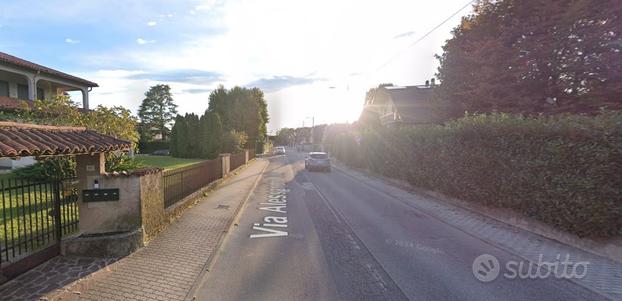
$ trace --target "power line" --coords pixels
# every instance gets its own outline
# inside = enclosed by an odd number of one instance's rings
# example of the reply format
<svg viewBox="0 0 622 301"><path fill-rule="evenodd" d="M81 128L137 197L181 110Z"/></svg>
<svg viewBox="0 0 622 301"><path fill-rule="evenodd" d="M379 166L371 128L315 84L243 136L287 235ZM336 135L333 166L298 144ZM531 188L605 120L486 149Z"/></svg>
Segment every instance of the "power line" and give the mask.
<svg viewBox="0 0 622 301"><path fill-rule="evenodd" d="M439 28L454 17L459 13L470 5L479 0L471 0L444 20L418 39L403 49L397 52L392 56L384 63L377 68L376 67L375 71L379 71L385 67L392 61L400 55L403 51L416 45L427 37L433 32Z"/></svg>

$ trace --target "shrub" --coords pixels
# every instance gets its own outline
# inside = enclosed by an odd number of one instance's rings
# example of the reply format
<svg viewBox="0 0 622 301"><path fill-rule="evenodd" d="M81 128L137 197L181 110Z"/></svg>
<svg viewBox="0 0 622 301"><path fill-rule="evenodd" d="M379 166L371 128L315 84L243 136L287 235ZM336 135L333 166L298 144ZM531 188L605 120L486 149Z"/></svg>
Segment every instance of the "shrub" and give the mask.
<svg viewBox="0 0 622 301"><path fill-rule="evenodd" d="M134 157L130 157L124 153L116 154L115 152L106 154L105 168L107 172L117 172L128 171L140 168L145 166L141 162Z"/></svg>
<svg viewBox="0 0 622 301"><path fill-rule="evenodd" d="M436 191L461 199L496 207L509 208L563 230L582 236L602 237L621 234L622 225L622 112L609 112L593 117L567 115L548 117L525 117L518 115L496 114L467 116L440 126L405 126L400 128L348 129L349 133L361 134L360 145L347 139L333 139L340 143L329 148L333 155L351 165L364 167L387 176L403 179L418 187ZM354 162L352 158L364 158Z"/></svg>
<svg viewBox="0 0 622 301"><path fill-rule="evenodd" d="M35 164L14 170L13 173L17 178L27 179L33 181L43 181L51 179L64 179L72 177L75 175L75 161L72 157L64 156L58 157L49 157L38 160Z"/></svg>
<svg viewBox="0 0 622 301"><path fill-rule="evenodd" d="M231 130L231 131L224 133L222 145L223 152L234 153L238 153L242 151L247 141L248 137L245 132L240 132L235 130Z"/></svg>
<svg viewBox="0 0 622 301"><path fill-rule="evenodd" d="M139 152L145 154L150 154L156 151L161 150L169 150L170 148L170 142L168 141L140 141L139 144L138 149L139 147Z"/></svg>

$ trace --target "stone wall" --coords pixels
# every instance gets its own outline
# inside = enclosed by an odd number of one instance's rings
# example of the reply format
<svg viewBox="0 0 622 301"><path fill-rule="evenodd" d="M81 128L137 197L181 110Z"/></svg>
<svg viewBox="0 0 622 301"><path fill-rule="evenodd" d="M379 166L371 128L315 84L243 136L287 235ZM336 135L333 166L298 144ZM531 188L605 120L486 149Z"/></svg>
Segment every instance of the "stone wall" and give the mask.
<svg viewBox="0 0 622 301"><path fill-rule="evenodd" d="M134 231L141 228L145 233L145 239L148 239L158 232L165 221L162 180L162 171L158 168L144 168L126 173L102 174L95 176L87 176L87 184L80 185L82 189L90 189L88 183L97 180L100 189L113 188L119 188L119 201L93 202L83 202L81 198L79 202L80 210L80 234L84 235Z"/></svg>
<svg viewBox="0 0 622 301"><path fill-rule="evenodd" d="M160 230L166 222L164 207L163 184L162 171L158 170L157 172L140 176L140 194L141 214L142 224L146 240L153 238Z"/></svg>
<svg viewBox="0 0 622 301"><path fill-rule="evenodd" d="M80 183L81 189L90 189L90 184L97 180L100 189L113 188L119 189L119 201L87 202L79 201L80 231L77 235L63 239L61 246L62 255L71 255L101 257L111 256L120 257L128 255L136 250L157 234L167 221L164 210L164 203L162 181L162 170L158 168L146 168L124 173L105 173L97 175L81 175L84 183ZM83 161L95 160L98 158L87 158Z"/></svg>
<svg viewBox="0 0 622 301"><path fill-rule="evenodd" d="M93 202L83 202L80 194L79 209L80 216L79 228L81 234L99 234L104 233L133 231L141 227L141 219L140 192L139 188L140 178L133 176L106 176L102 175L97 178L100 188L119 188L119 201Z"/></svg>

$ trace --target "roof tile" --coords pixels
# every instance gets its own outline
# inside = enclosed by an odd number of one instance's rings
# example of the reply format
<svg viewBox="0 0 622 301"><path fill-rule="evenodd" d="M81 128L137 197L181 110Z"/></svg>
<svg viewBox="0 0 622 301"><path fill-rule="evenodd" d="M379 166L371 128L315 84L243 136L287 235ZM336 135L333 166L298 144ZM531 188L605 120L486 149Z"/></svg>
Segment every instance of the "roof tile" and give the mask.
<svg viewBox="0 0 622 301"><path fill-rule="evenodd" d="M120 150L128 150L131 146L131 142L119 139L84 128L76 127L67 127L49 126L26 124L11 122L0 122L0 157L32 156L81 154L106 152Z"/></svg>

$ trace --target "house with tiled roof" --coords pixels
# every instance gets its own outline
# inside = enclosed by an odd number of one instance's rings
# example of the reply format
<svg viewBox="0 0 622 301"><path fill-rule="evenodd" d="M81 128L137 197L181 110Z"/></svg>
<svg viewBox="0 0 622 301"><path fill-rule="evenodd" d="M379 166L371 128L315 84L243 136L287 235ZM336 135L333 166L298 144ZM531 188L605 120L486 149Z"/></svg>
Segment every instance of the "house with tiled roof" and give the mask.
<svg viewBox="0 0 622 301"><path fill-rule="evenodd" d="M81 92L82 98L82 106L85 110L89 108L89 93L93 87L99 87L96 83L41 65L26 60L0 51L0 110L13 110L18 109L25 105L31 105L35 99L48 99L60 94L72 91L76 91Z"/></svg>
<svg viewBox="0 0 622 301"><path fill-rule="evenodd" d="M32 62L0 51L0 113L10 115L29 106L32 106L35 99L50 99L56 96L73 91L81 92L82 98L82 109L89 109L89 93L93 87L99 87L96 83L41 65ZM19 160L4 159L0 160L0 169L8 170L34 163L36 161L31 157L24 157Z"/></svg>
<svg viewBox="0 0 622 301"><path fill-rule="evenodd" d="M364 107L365 112L374 112L380 119L382 126L394 126L402 124L424 124L437 123L441 121L435 112L433 106L433 90L435 86L427 81L426 85L412 86L398 86L391 84L383 84L376 88L370 90L367 94Z"/></svg>

